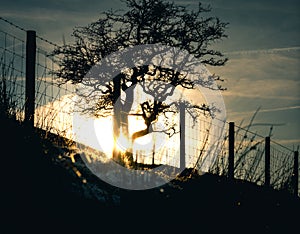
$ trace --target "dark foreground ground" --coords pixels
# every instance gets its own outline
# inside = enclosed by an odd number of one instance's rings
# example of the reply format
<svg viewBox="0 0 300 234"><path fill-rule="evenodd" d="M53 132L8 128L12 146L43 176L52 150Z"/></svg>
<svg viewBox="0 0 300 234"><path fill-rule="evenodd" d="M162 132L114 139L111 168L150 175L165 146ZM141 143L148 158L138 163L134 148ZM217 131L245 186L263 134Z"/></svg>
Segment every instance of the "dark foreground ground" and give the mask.
<svg viewBox="0 0 300 234"><path fill-rule="evenodd" d="M53 162L53 157L63 153L63 150L53 147L50 142L42 141L36 134L27 134L31 131L11 121L2 121L0 127L1 139L0 146L1 151L0 172L1 179L0 192L0 233L124 233L299 233L300 218L300 199L293 196L285 191L276 191L240 181L229 181L225 178L213 175L193 176L187 180L175 180L163 187L142 191L131 191L119 189L102 182L90 175L87 185L82 183L82 179L75 175L74 170L70 164L58 165ZM102 192L102 197L92 196L88 189L95 188Z"/></svg>

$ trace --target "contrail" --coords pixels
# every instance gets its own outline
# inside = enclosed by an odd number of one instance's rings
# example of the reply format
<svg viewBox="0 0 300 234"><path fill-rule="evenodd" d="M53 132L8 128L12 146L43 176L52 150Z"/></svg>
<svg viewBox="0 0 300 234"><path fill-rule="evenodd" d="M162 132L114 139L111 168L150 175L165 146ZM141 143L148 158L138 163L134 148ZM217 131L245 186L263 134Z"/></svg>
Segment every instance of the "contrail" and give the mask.
<svg viewBox="0 0 300 234"><path fill-rule="evenodd" d="M250 126L250 127L257 126L283 126L287 124L284 123L254 123L250 124L242 127L245 128L246 128Z"/></svg>
<svg viewBox="0 0 300 234"><path fill-rule="evenodd" d="M288 110L299 109L300 107L300 106L292 106L288 107L282 107L270 109L263 109L259 110L258 114L259 113L268 112L272 112L281 111ZM232 112L229 114L234 115L238 115L253 114L253 111L243 111L241 112Z"/></svg>
<svg viewBox="0 0 300 234"><path fill-rule="evenodd" d="M259 112L270 112L281 111L285 110L298 109L300 108L300 106L291 106L289 107L274 108L272 109L263 109Z"/></svg>
<svg viewBox="0 0 300 234"><path fill-rule="evenodd" d="M286 47L284 48L275 48L269 49L251 50L242 50L238 51L224 52L224 55L242 55L259 54L268 54L284 52L288 52L300 50L300 47Z"/></svg>

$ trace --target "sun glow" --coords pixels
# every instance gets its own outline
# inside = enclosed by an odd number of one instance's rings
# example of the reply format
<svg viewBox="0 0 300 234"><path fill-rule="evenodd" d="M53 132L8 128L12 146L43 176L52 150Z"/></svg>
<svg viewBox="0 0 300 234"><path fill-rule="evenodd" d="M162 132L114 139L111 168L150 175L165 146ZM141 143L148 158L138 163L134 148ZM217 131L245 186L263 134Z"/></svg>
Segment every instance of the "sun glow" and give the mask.
<svg viewBox="0 0 300 234"><path fill-rule="evenodd" d="M91 146L103 152L110 158L112 157L113 148L115 147L121 152L131 151L134 152L138 150L149 151L153 150L153 146L158 138L151 133L144 136L138 138L132 143L131 136L136 132L142 130L146 128L143 119L137 117L131 116L128 117L128 132L129 138L124 132L121 127L119 136L116 140L113 134L113 128L112 117L111 117L93 119L95 131L97 139L98 146ZM85 136L86 140L81 143L89 143L90 146L91 139L88 139L93 136L89 134L84 131L85 130L80 130L80 134Z"/></svg>
<svg viewBox="0 0 300 234"><path fill-rule="evenodd" d="M128 135L121 131L119 136L116 140L113 134L113 116L95 118L76 112L72 112L72 102L73 96L66 96L60 100L50 103L36 110L36 120L43 119L44 123L49 123L53 128L53 132L63 131L68 139L72 139L81 144L85 145L103 153L107 159L112 158L114 148L115 148L124 153L126 151L132 152L133 159L141 163L150 164L155 160L155 164L165 164L178 166L180 139L178 134L176 134L172 137L170 137L162 131L168 127L164 125L164 116L160 117L152 125L153 131L143 136L136 139L132 142L131 137L134 133L145 129L146 127L144 120L141 116L132 115L128 114ZM54 108L58 113L54 116L50 115L48 110L53 110ZM192 144L194 150L197 144L194 142L186 142L187 146ZM172 114L171 118L178 123L178 116ZM94 155L95 159L99 156Z"/></svg>
<svg viewBox="0 0 300 234"><path fill-rule="evenodd" d="M105 153L108 158L111 158L112 156L113 149L114 145L113 128L112 123L112 117L109 117L105 118L98 118L93 120L94 122L94 127L97 139L97 141L100 147L95 148Z"/></svg>
<svg viewBox="0 0 300 234"><path fill-rule="evenodd" d="M130 149L132 144L131 145L130 139L126 136L127 135L123 133L122 128L119 136L116 140L116 146L118 150L124 153L125 152Z"/></svg>

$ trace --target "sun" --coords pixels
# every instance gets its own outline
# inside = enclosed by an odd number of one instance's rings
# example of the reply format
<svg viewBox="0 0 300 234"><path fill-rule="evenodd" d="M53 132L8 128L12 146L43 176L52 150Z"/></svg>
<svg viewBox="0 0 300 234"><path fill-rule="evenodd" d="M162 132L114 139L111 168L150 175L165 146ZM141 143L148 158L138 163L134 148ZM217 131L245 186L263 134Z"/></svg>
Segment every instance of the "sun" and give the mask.
<svg viewBox="0 0 300 234"><path fill-rule="evenodd" d="M129 150L130 149L132 144L131 143L129 138L123 133L122 128L119 136L116 140L116 146L119 151L123 153Z"/></svg>
<svg viewBox="0 0 300 234"><path fill-rule="evenodd" d="M108 117L104 118L98 118L93 120L94 122L94 126L98 144L99 147L97 149L105 153L108 158L111 158L112 156L114 146L113 127L112 121L112 117Z"/></svg>
<svg viewBox="0 0 300 234"><path fill-rule="evenodd" d="M107 117L103 117L94 119L94 126L98 144L95 148L103 152L110 158L112 157L113 149L116 146L119 151L124 153L129 150L147 150L146 147L151 144L152 140L151 134L141 137L132 142L130 138L121 129L119 137L115 140L113 133L113 127L112 116ZM145 129L146 125L144 123L143 119L138 117L132 116L128 116L128 135L131 136L135 132L140 130ZM82 134L88 135L83 129ZM92 141L87 141L90 142Z"/></svg>
<svg viewBox="0 0 300 234"><path fill-rule="evenodd" d="M159 124L161 128L165 127L159 122L153 124L153 129L157 131L135 139L132 143L131 135L136 132L145 129L146 127L144 120L141 116L128 115L128 135L120 129L120 133L117 139L114 137L113 130L113 116L94 118L79 115L78 119L76 123L80 127L76 129L77 138L75 139L79 142L103 153L107 159L111 159L114 151L116 149L122 153L131 152L134 159L142 160L145 163L152 163L152 158L155 153L156 162L164 161L165 153L167 149L174 149L178 148L177 138L169 138L166 134L159 130Z"/></svg>

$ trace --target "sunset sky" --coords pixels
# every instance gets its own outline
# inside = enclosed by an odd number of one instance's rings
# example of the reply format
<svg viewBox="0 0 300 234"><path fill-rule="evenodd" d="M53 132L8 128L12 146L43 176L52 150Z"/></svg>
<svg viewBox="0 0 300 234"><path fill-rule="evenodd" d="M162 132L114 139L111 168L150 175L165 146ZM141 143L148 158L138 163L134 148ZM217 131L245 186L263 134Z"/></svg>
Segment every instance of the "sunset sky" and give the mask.
<svg viewBox="0 0 300 234"><path fill-rule="evenodd" d="M229 60L225 67L219 68L207 67L211 72L219 74L225 80L224 85L228 90L223 93L227 112L227 120L239 122L244 119L244 125L259 107L261 108L255 120L257 130L263 135L267 133L270 127L264 124L275 124L273 137L276 141L292 148L300 145L300 16L300 0L254 0L250 1L234 0L205 0L201 2L212 6L211 14L217 16L222 20L229 23L227 31L228 38L215 45L228 56ZM69 36L75 26L84 26L93 21L97 20L102 12L109 9L120 9L125 5L118 0L71 0L47 1L29 0L25 1L17 0L13 1L1 0L0 15L1 16L27 29L36 30L39 35L61 45L64 37L67 44L73 39ZM192 9L199 2L195 0L177 0L176 4L189 5Z"/></svg>

